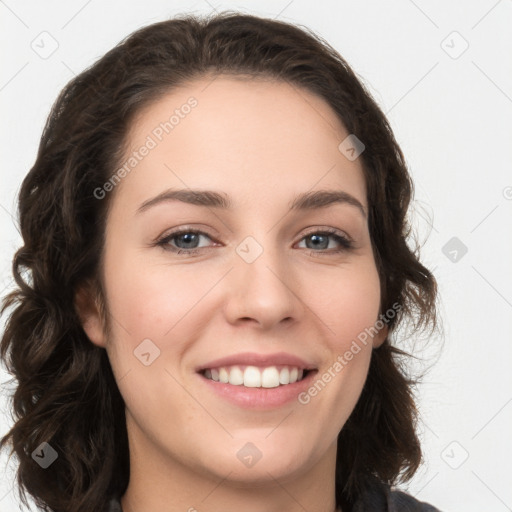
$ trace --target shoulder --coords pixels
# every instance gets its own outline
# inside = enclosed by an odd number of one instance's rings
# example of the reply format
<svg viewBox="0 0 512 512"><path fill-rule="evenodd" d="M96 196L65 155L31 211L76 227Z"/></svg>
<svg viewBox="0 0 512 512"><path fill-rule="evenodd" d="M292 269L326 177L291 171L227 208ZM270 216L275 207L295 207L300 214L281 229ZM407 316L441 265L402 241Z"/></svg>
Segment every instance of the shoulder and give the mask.
<svg viewBox="0 0 512 512"><path fill-rule="evenodd" d="M352 512L364 512L368 511L381 512L441 512L440 510L425 502L420 501L411 495L390 486L375 478L369 480L363 492L354 505Z"/></svg>
<svg viewBox="0 0 512 512"><path fill-rule="evenodd" d="M388 498L389 504L389 512L441 512L440 510L429 504L418 500L412 496L402 491L390 489Z"/></svg>

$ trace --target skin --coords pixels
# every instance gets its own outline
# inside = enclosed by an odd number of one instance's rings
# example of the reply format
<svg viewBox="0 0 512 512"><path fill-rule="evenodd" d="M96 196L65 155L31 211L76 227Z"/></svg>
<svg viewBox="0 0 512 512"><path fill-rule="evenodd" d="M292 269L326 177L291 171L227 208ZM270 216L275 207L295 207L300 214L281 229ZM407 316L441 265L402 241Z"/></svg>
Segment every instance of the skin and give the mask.
<svg viewBox="0 0 512 512"><path fill-rule="evenodd" d="M367 375L372 348L380 346L387 334L384 328L305 406L296 401L273 410L257 411L239 408L209 391L194 370L199 364L240 352L268 353L285 351L314 363L321 375L346 351L359 333L374 325L380 312L380 286L366 219L356 207L342 203L311 211L289 211L289 203L298 194L314 190L342 190L357 198L368 212L365 183L360 159L351 162L337 149L348 133L326 102L310 93L281 82L218 76L197 80L173 91L144 109L133 123L128 138L130 151L140 148L150 133L193 95L199 103L115 188L106 226L103 279L111 327L108 337L98 309L84 291L76 297L85 332L93 343L106 349L121 393L125 401L131 472L129 486L121 501L124 512L162 511L255 512L335 511L334 480L337 436L358 400ZM136 213L141 204L169 188L185 188L217 190L230 196L234 204L232 212L170 200ZM205 231L198 244L200 252L194 255L176 254L153 243L180 226ZM332 237L317 249L308 236L326 228L333 228L352 239L354 248L335 253L342 246ZM263 253L250 265L234 250L249 235L261 245ZM146 367L133 353L144 339L149 339L160 349L160 356ZM253 467L245 467L236 454L248 441L257 446L263 456ZM187 247L179 237L167 242L174 247Z"/></svg>

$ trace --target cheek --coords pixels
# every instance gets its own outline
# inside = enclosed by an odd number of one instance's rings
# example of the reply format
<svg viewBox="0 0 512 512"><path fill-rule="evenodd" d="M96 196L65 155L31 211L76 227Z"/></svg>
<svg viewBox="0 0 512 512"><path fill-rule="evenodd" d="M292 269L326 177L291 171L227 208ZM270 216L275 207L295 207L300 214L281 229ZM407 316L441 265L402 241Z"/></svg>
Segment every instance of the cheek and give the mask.
<svg viewBox="0 0 512 512"><path fill-rule="evenodd" d="M380 285L378 273L371 260L367 264L340 269L340 273L328 275L320 279L315 280L315 284L307 298L307 303L326 327L328 332L333 343L338 351L342 350L367 329L375 325L378 318L380 303Z"/></svg>
<svg viewBox="0 0 512 512"><path fill-rule="evenodd" d="M191 311L211 285L210 281L215 281L214 276L206 276L194 270L192 265L185 265L172 269L163 264L153 264L149 258L133 257L127 257L106 266L105 271L108 278L108 291L109 303L113 316L134 338L151 338L160 339L173 328L187 313Z"/></svg>
<svg viewBox="0 0 512 512"><path fill-rule="evenodd" d="M373 326L378 318L380 301L380 284L377 271L372 261L369 259L358 267L353 266L339 269L339 273L318 281L307 303L319 317L324 327L327 355L324 364L308 389L299 396L299 403L313 412L317 421L322 427L321 435L325 442L333 442L355 407L364 385L368 372L372 351L371 338L366 331Z"/></svg>
<svg viewBox="0 0 512 512"><path fill-rule="evenodd" d="M185 420L188 413L184 413L186 397L182 389L175 379L182 380L174 370L172 362L180 360L193 330L188 315L211 284L202 282L197 273L192 273L192 265L171 269L165 265L153 263L150 258L141 256L134 252L127 251L119 258L113 252L105 259L106 290L112 325L112 335L109 341L109 355L118 386L129 411L136 412L137 421L147 425L168 424L169 418L180 414ZM166 410L154 405L168 403Z"/></svg>

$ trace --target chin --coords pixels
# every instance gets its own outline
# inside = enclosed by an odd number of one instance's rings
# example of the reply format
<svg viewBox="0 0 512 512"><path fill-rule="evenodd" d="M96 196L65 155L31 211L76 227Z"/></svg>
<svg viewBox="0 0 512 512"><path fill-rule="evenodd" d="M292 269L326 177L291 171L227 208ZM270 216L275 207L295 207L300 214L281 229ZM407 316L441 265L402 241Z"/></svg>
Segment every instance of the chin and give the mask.
<svg viewBox="0 0 512 512"><path fill-rule="evenodd" d="M265 486L277 479L281 481L292 480L308 468L312 463L308 465L308 459L304 459L304 446L286 447L277 443L272 445L267 438L265 445L262 435L261 450L258 446L258 440L254 443L237 441L235 450L226 447L217 456L213 455L213 459L218 462L213 469L211 465L212 457L208 462L209 468L223 478L227 475L231 485L238 487L244 487Z"/></svg>

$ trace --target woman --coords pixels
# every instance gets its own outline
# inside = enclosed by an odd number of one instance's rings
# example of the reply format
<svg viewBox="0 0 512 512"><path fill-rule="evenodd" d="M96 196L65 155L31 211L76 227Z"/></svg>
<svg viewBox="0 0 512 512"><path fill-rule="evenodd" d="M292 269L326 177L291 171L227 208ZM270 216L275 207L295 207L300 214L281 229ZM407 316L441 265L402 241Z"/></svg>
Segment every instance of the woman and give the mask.
<svg viewBox="0 0 512 512"><path fill-rule="evenodd" d="M416 414L411 381L401 369L402 353L389 339L400 323L412 319L416 329L436 325L436 280L408 247L407 211L413 189L403 156L382 111L337 52L313 34L282 22L229 12L206 19L186 16L151 25L132 34L64 88L49 116L35 164L23 182L18 202L23 245L13 258L17 289L5 299L3 312L12 308L1 343L1 357L18 383L12 404L17 420L0 445L10 442L19 459L19 491L30 493L38 505L57 512L115 511L331 511L437 510L391 487L412 477L421 462L421 449L415 430Z"/></svg>

